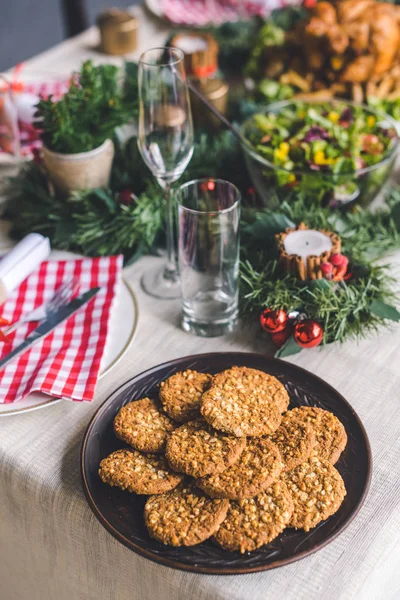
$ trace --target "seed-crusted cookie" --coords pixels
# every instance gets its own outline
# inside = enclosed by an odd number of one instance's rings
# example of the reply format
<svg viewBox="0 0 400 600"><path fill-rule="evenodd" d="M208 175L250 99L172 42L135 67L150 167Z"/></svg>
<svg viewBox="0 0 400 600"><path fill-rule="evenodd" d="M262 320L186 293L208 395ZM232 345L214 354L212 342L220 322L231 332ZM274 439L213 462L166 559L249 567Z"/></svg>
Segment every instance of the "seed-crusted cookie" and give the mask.
<svg viewBox="0 0 400 600"><path fill-rule="evenodd" d="M118 438L124 441L136 449L143 452L160 453L164 451L167 438L170 432L176 427L169 418L160 411L155 401L148 398L143 399L129 403L121 408L114 420L114 430Z"/></svg>
<svg viewBox="0 0 400 600"><path fill-rule="evenodd" d="M251 436L260 437L274 432L281 423L281 409L278 402L274 399L272 394L267 391L262 377L263 373L246 367L235 367L223 372L214 377L211 387L203 395L201 401L201 414L215 429L238 436Z"/></svg>
<svg viewBox="0 0 400 600"><path fill-rule="evenodd" d="M253 438L248 440L246 446L235 464L218 474L212 474L197 480L196 484L210 496L216 498L240 499L254 497L272 484L278 479L284 467L278 447L267 438Z"/></svg>
<svg viewBox="0 0 400 600"><path fill-rule="evenodd" d="M222 387L226 390L233 389L258 394L266 395L276 403L281 413L285 412L289 404L289 396L284 386L278 379L271 375L259 370L251 368L235 366L214 376L212 386Z"/></svg>
<svg viewBox="0 0 400 600"><path fill-rule="evenodd" d="M246 444L245 438L240 439L215 431L201 418L183 425L174 431L168 439L166 447L166 456L170 465L175 471L182 472L197 478L213 473L221 472L237 461Z"/></svg>
<svg viewBox="0 0 400 600"><path fill-rule="evenodd" d="M314 431L315 437L315 444L313 450L313 455L320 459L328 460L331 464L335 464L338 460L347 443L347 435L344 426L336 416L330 412L316 407L303 406L292 410L290 414L300 422L305 423L310 423Z"/></svg>
<svg viewBox="0 0 400 600"><path fill-rule="evenodd" d="M210 537L218 528L226 516L229 504L229 500L219 499L210 499L192 484L183 484L174 490L165 494L150 497L147 501L144 510L145 523L150 536L162 543L177 546L190 546L198 544Z"/></svg>
<svg viewBox="0 0 400 600"><path fill-rule="evenodd" d="M342 477L336 469L330 462L313 457L308 460L289 472L284 474L283 478L293 499L294 509L289 526L308 531L335 513L339 508L346 494L346 490Z"/></svg>
<svg viewBox="0 0 400 600"><path fill-rule="evenodd" d="M306 422L301 422L291 415L293 411L288 411L283 417L280 427L277 430L270 438L278 447L285 465L285 470L289 471L308 459L313 449L315 442L314 432L312 426Z"/></svg>
<svg viewBox="0 0 400 600"><path fill-rule="evenodd" d="M249 498L236 501L231 501L226 518L214 535L214 539L224 548L231 551L239 551L243 553L247 551L253 551L275 539L285 528L288 524L293 511L293 502L289 492L284 482L278 480L266 490L253 498Z"/></svg>
<svg viewBox="0 0 400 600"><path fill-rule="evenodd" d="M184 423L197 418L200 416L200 402L202 394L208 387L212 379L211 375L191 370L187 370L183 372L179 372L170 377L160 385L160 399L166 413L174 420L180 423Z"/></svg>
<svg viewBox="0 0 400 600"><path fill-rule="evenodd" d="M165 457L148 454L143 454L135 450L122 449L116 451L101 461L99 471L99 475L103 482L113 486L139 494L159 494L172 490L180 484L183 478L181 475L171 472Z"/></svg>

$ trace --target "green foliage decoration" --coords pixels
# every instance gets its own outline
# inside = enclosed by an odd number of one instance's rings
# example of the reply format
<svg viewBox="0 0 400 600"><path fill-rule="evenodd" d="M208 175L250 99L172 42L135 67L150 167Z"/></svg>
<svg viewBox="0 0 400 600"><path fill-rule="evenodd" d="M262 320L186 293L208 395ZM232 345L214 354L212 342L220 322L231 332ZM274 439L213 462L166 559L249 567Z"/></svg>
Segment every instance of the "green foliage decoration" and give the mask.
<svg viewBox="0 0 400 600"><path fill-rule="evenodd" d="M126 123L130 119L129 103L125 98L124 90L119 81L119 69L112 65L106 65L94 66L91 61L85 61L79 72L72 75L70 87L66 94L58 101L54 101L53 96L40 100L37 105L35 126L40 130L42 140L46 147L58 153L71 154L90 151L98 147L108 138L112 137L116 128ZM129 95L127 100L131 99L133 93L129 90Z"/></svg>

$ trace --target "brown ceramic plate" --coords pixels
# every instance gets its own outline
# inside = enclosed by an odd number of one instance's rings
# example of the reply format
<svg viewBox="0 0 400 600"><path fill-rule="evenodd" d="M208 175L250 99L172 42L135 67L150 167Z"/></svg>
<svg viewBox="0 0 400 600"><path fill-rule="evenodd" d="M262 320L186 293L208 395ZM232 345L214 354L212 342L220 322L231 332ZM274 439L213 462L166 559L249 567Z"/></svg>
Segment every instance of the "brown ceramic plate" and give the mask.
<svg viewBox="0 0 400 600"><path fill-rule="evenodd" d="M134 377L118 389L105 401L92 418L84 437L81 453L81 466L84 491L91 508L103 526L118 540L132 550L149 559L171 567L188 571L212 574L240 574L265 570L291 563L322 548L335 538L348 526L359 510L366 497L371 479L372 462L369 441L360 419L346 400L333 388L322 380L307 371L287 362L261 355L246 353L211 353L186 357L159 365ZM252 367L276 376L285 386L291 398L291 408L303 405L317 406L333 412L344 423L348 436L348 444L336 466L344 479L347 490L347 496L336 514L307 533L290 529L285 530L277 539L254 552L243 555L237 552L228 552L209 540L197 546L177 548L162 545L149 537L143 521L143 509L146 498L113 488L102 483L98 475L98 467L102 458L123 445L113 434L113 419L120 408L128 402L146 396L157 397L159 383L176 372L190 368L205 372L216 373L234 365Z"/></svg>

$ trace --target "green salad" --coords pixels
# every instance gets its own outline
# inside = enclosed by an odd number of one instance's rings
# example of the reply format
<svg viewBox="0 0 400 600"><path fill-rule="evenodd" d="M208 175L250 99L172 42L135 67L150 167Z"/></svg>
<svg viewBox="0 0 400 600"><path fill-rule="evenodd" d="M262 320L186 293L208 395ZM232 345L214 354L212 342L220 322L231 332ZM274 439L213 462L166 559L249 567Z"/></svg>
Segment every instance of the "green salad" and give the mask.
<svg viewBox="0 0 400 600"><path fill-rule="evenodd" d="M330 189L335 191L337 197L348 197L360 192L360 179L366 174L376 173L374 184L379 184L379 169L389 161L382 162L386 157L394 155L392 151L399 141L396 129L391 119L362 106L353 105L343 101L312 103L288 101L268 112L254 114L245 125L244 133L258 155L270 164L270 171L265 166L261 175L266 178L265 185L308 191L312 188L321 194ZM254 163L249 165L251 173L257 167ZM382 180L387 177L387 169L385 165ZM257 175L258 187L261 178ZM247 160L252 162L248 155Z"/></svg>
<svg viewBox="0 0 400 600"><path fill-rule="evenodd" d="M253 118L254 128L250 136L250 140L259 154L278 167L291 171L325 170L337 174L353 172L381 162L397 140L397 134L394 128L387 122L380 120L368 110L360 106L350 106L345 103L330 104L326 103L312 105L299 102L290 105L277 113L256 114Z"/></svg>

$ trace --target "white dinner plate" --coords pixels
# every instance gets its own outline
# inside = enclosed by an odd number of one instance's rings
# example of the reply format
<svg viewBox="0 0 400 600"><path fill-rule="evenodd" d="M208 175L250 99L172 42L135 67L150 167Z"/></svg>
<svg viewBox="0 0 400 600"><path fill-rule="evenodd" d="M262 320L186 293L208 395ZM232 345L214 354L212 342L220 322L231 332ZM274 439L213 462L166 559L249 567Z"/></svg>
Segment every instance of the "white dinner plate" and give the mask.
<svg viewBox="0 0 400 600"><path fill-rule="evenodd" d="M138 312L136 299L133 291L125 280L121 285L116 299L115 308L111 316L110 329L106 347L103 357L101 367L100 377L104 376L116 365L126 352L134 338L138 317ZM0 404L0 417L9 416L43 408L62 401L67 402L71 400L64 400L39 393L32 393L23 399L14 403Z"/></svg>

